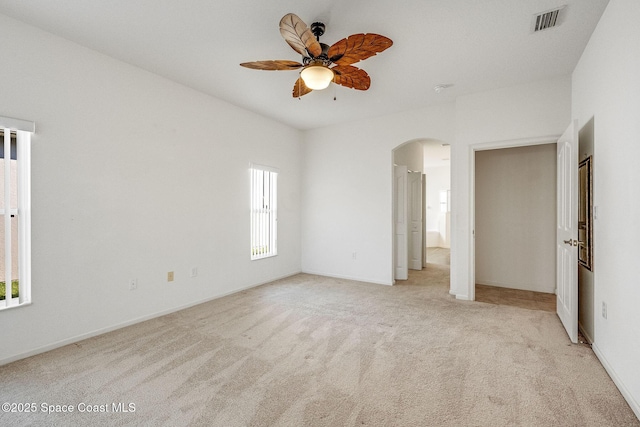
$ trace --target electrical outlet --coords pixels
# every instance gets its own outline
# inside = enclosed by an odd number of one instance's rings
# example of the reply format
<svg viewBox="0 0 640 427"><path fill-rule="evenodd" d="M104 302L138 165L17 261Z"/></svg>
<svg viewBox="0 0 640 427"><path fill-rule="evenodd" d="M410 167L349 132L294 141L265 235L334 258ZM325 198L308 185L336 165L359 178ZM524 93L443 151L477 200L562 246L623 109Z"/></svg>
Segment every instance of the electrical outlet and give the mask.
<svg viewBox="0 0 640 427"><path fill-rule="evenodd" d="M174 273L175 272L171 271L169 272L168 272L167 276L167 280L168 282L172 282L174 279Z"/></svg>
<svg viewBox="0 0 640 427"><path fill-rule="evenodd" d="M130 279L129 282L129 289L132 291L137 289L137 279Z"/></svg>
<svg viewBox="0 0 640 427"><path fill-rule="evenodd" d="M357 259L357 252L353 252L352 255L352 259L355 260Z"/></svg>
<svg viewBox="0 0 640 427"><path fill-rule="evenodd" d="M197 277L198 273L198 268L196 267L192 267L190 271L190 277L195 278L193 277Z"/></svg>
<svg viewBox="0 0 640 427"><path fill-rule="evenodd" d="M603 301L602 304L602 317L605 319L607 319L607 306L606 302Z"/></svg>

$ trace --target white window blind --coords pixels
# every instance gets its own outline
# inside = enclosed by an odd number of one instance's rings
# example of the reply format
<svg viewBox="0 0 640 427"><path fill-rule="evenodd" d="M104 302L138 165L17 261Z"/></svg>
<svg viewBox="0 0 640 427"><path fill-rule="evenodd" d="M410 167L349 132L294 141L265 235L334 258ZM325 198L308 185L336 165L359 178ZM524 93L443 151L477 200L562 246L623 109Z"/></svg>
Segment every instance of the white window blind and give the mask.
<svg viewBox="0 0 640 427"><path fill-rule="evenodd" d="M277 184L278 174L277 169L266 166L252 164L250 169L251 183L251 259L254 260L273 256L277 255Z"/></svg>
<svg viewBox="0 0 640 427"><path fill-rule="evenodd" d="M0 310L31 303L31 256L30 245L31 241L30 158L30 138L35 129L34 123L22 120L0 117L0 277Z"/></svg>

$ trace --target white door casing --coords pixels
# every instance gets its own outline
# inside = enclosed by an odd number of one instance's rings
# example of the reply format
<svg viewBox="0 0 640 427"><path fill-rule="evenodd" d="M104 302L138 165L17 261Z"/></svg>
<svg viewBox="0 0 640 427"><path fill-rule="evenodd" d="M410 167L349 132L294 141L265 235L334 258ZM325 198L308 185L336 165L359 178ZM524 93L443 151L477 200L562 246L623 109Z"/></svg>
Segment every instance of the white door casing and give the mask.
<svg viewBox="0 0 640 427"><path fill-rule="evenodd" d="M557 300L557 313L572 342L577 344L578 322L578 297L577 280L578 262L577 258L578 218L577 212L578 202L577 196L578 190L578 135L577 122L574 120L557 142L557 236L556 240L557 256L556 288Z"/></svg>
<svg viewBox="0 0 640 427"><path fill-rule="evenodd" d="M393 189L394 195L394 225L395 249L394 254L395 268L395 272L394 276L396 280L408 280L408 241L407 237L408 231L408 192L407 188L408 178L408 171L407 166L394 166L394 185Z"/></svg>
<svg viewBox="0 0 640 427"><path fill-rule="evenodd" d="M422 270L422 252L423 245L422 236L423 232L422 227L422 172L408 172L409 216L409 259L408 268L415 270Z"/></svg>

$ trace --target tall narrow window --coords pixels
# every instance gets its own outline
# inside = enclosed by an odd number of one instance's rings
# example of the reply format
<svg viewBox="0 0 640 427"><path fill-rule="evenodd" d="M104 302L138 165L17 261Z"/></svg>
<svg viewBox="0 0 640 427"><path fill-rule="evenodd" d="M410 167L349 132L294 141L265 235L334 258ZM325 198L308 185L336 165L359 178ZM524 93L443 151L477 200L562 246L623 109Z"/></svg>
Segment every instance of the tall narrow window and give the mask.
<svg viewBox="0 0 640 427"><path fill-rule="evenodd" d="M34 129L34 123L8 118L0 117L0 310L26 304L31 303L30 272L30 136Z"/></svg>
<svg viewBox="0 0 640 427"><path fill-rule="evenodd" d="M251 259L254 260L273 256L277 255L277 183L278 173L276 169L270 167L252 164L250 169L251 183Z"/></svg>

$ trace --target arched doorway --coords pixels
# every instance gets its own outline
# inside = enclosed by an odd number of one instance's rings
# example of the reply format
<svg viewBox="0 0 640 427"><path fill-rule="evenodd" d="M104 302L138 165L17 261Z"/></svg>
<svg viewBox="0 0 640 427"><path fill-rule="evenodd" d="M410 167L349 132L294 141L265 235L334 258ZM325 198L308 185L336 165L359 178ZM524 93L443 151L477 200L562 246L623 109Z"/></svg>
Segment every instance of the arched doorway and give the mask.
<svg viewBox="0 0 640 427"><path fill-rule="evenodd" d="M436 262L448 265L450 254L450 188L451 176L449 143L427 138L411 140L401 144L392 150L393 174L393 264L394 280L407 280L409 270L421 270L430 262Z"/></svg>

